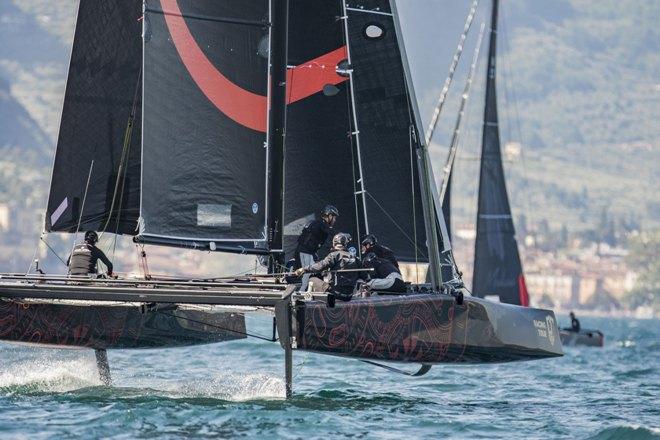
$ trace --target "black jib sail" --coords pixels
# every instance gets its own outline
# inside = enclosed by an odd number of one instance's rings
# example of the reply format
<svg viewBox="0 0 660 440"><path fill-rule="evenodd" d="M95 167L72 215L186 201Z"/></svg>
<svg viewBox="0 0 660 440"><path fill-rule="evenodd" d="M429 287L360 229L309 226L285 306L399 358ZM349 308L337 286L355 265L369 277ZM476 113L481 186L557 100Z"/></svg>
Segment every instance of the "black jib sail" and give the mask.
<svg viewBox="0 0 660 440"><path fill-rule="evenodd" d="M218 2L201 2L189 0L147 0L145 4L144 31L144 104L141 212L139 240L143 242L233 251L267 252L266 221L266 199L269 32L269 6L266 0L255 1L233 0Z"/></svg>
<svg viewBox="0 0 660 440"><path fill-rule="evenodd" d="M289 42L288 47L289 60L286 153L285 203L284 224L285 250L288 257L292 257L297 243L297 238L305 224L315 218L324 205L334 204L340 213L336 226L336 230L350 233L356 244L364 231L364 219L361 199L355 195L359 187L359 173L357 151L353 130L349 75L341 69L347 69L348 58L341 1L311 2L307 0L290 0Z"/></svg>
<svg viewBox="0 0 660 440"><path fill-rule="evenodd" d="M389 0L353 0L346 2L346 18L355 116L355 142L361 162L359 195L365 205L366 219L366 229L394 251L400 260L410 262L428 262L428 253L417 155L420 151L421 141L415 114L416 101L407 81L400 37L391 5Z"/></svg>
<svg viewBox="0 0 660 440"><path fill-rule="evenodd" d="M135 234L139 211L140 175L140 80L142 47L140 18L142 14L141 2L133 0L120 0L112 1L91 0L80 2L51 184L45 227L47 231L76 232L79 221L81 230L103 230L124 234Z"/></svg>
<svg viewBox="0 0 660 440"><path fill-rule="evenodd" d="M352 234L355 245L366 232L376 234L380 241L392 249L401 261L426 263L428 253L417 156L420 146L415 118L414 97L408 85L395 19L389 0L315 3L298 0L292 2L290 13L289 63L290 67L289 101L287 119L285 231L287 255L292 255L300 229L327 203L336 204L341 214L335 229Z"/></svg>
<svg viewBox="0 0 660 440"><path fill-rule="evenodd" d="M529 302L520 260L506 187L501 154L497 109L496 86L496 53L498 0L493 0L493 4L487 70L486 99L484 115L478 207L473 283L473 295L481 297L498 296L502 302L527 306Z"/></svg>

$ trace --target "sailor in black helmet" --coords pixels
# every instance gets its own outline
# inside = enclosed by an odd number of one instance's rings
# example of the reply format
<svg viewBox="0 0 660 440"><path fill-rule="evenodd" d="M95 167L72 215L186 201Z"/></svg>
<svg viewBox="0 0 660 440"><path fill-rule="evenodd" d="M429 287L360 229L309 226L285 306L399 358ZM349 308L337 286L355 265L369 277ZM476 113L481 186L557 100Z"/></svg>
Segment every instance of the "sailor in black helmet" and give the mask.
<svg viewBox="0 0 660 440"><path fill-rule="evenodd" d="M387 260L399 270L399 265L397 260L392 250L378 243L376 236L372 234L367 234L363 239L361 243L361 247L362 255L367 255L370 253L374 253L379 258Z"/></svg>
<svg viewBox="0 0 660 440"><path fill-rule="evenodd" d="M363 261L363 267L373 269L371 276L372 279L364 285L367 290L402 293L406 291L406 286L403 280L399 269L395 266L387 259L378 257L374 252L367 254Z"/></svg>
<svg viewBox="0 0 660 440"><path fill-rule="evenodd" d="M309 266L319 259L316 254L330 236L334 234L334 225L339 214L337 208L332 205L327 205L321 212L321 218L310 221L303 229L299 237L295 255L296 261L296 267L300 268ZM310 274L303 274L301 289L303 291L307 290Z"/></svg>
<svg viewBox="0 0 660 440"><path fill-rule="evenodd" d="M97 262L100 258L107 268L108 277L113 275L113 265L103 252L95 246L99 239L97 233L93 231L89 231L85 233L85 242L75 246L72 253L69 257L67 263L70 275L85 275L97 273Z"/></svg>
<svg viewBox="0 0 660 440"><path fill-rule="evenodd" d="M316 288L313 290L328 291L334 294L338 298L345 301L350 300L358 280L362 272L359 270L361 266L359 258L347 249L348 244L351 240L351 235L344 233L339 233L334 236L332 241L333 249L323 260L301 268L296 271L296 275L300 276L304 274L327 271L323 281L316 278L312 278L312 285ZM346 272L338 272L336 271L350 270Z"/></svg>

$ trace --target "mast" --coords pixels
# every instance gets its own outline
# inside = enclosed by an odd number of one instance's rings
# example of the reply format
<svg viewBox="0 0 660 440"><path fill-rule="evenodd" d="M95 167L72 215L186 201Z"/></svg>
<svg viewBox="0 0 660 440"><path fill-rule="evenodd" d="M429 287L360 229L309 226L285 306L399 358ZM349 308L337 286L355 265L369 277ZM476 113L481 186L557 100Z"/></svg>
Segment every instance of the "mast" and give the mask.
<svg viewBox="0 0 660 440"><path fill-rule="evenodd" d="M270 0L270 13L271 19L269 61L270 76L269 83L269 96L270 94L268 125L268 207L267 211L268 247L271 254L271 260L269 264L269 272L277 272L284 263L283 240L284 181L284 172L286 109L286 105L288 42L288 18L289 0Z"/></svg>

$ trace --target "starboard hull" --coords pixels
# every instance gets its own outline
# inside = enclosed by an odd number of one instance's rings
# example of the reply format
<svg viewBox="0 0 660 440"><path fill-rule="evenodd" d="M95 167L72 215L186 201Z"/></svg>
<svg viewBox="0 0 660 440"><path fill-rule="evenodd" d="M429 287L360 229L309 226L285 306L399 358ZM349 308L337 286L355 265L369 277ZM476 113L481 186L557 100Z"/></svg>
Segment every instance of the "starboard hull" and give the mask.
<svg viewBox="0 0 660 440"><path fill-rule="evenodd" d="M460 306L452 296L441 294L417 294L402 296L388 296L339 302L332 309L320 301L302 301L296 306L297 348L306 351L372 360L431 364L450 363L485 363L530 360L564 355L553 311L508 305L467 296Z"/></svg>
<svg viewBox="0 0 660 440"><path fill-rule="evenodd" d="M245 320L242 314L223 311L184 310L173 307L162 309L136 304L72 304L64 302L31 302L0 299L0 341L69 348L112 349L136 349L178 347L226 341L245 338Z"/></svg>
<svg viewBox="0 0 660 440"><path fill-rule="evenodd" d="M565 346L585 346L602 347L604 344L604 336L601 332L597 330L583 329L578 332L561 329L560 332L561 343Z"/></svg>

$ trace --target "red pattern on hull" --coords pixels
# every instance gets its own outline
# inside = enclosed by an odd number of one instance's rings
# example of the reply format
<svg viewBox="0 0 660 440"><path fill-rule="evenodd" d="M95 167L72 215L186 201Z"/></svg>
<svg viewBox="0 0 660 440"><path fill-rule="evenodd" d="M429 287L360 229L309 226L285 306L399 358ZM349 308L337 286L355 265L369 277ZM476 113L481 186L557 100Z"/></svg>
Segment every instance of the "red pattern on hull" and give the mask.
<svg viewBox="0 0 660 440"><path fill-rule="evenodd" d="M104 305L82 306L63 304L24 303L0 300L0 340L16 342L67 347L79 347L99 349L173 347L224 341L244 338L245 326L243 316L229 313L212 313L184 311L170 311L166 313L150 312L142 313L138 306L118 306ZM199 321L218 324L227 331L211 327L204 328L193 324L187 325L186 317Z"/></svg>

